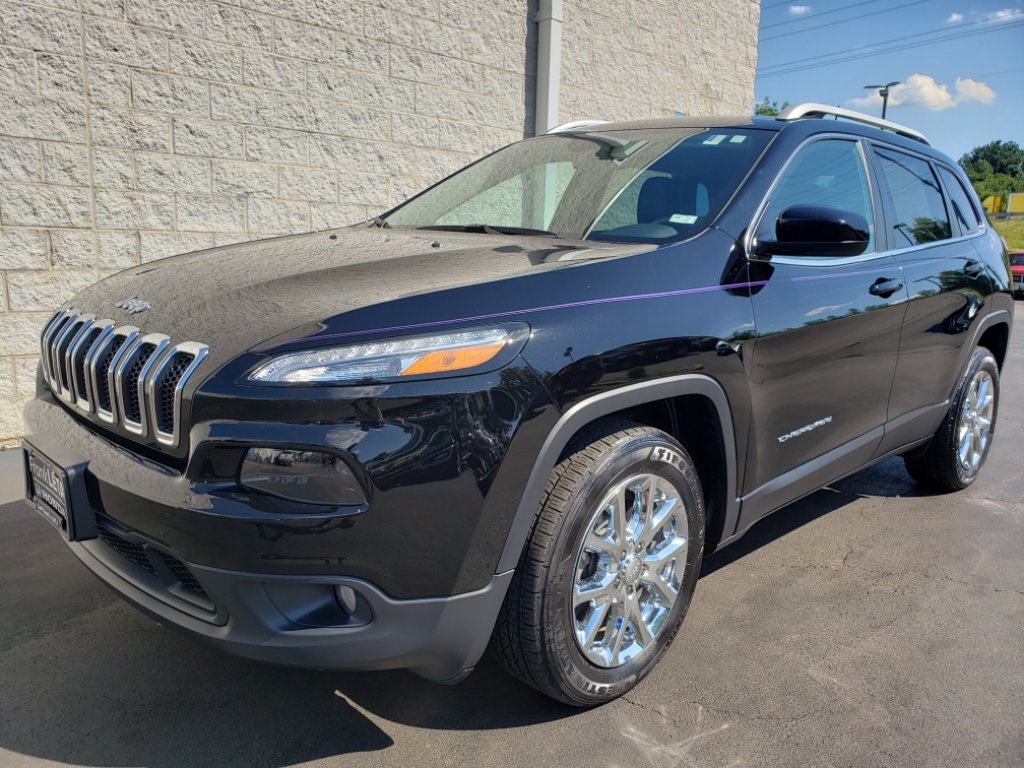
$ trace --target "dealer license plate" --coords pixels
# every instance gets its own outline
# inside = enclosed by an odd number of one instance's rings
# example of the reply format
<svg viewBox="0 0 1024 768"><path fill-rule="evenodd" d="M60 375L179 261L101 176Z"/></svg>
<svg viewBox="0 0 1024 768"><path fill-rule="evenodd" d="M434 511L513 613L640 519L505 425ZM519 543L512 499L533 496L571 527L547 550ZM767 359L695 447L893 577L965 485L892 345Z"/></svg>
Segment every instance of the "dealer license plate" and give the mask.
<svg viewBox="0 0 1024 768"><path fill-rule="evenodd" d="M27 481L28 498L43 517L67 535L69 531L68 523L70 511L69 503L70 495L67 475L64 469L34 449L26 447L28 476Z"/></svg>

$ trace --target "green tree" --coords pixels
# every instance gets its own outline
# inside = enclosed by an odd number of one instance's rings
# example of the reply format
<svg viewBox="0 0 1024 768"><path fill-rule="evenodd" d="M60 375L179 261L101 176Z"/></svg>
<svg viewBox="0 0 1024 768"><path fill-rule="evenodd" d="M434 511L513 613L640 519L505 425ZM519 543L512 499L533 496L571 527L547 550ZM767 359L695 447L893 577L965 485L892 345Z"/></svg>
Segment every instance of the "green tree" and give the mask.
<svg viewBox="0 0 1024 768"><path fill-rule="evenodd" d="M1024 181L1020 177L1016 179L1008 174L1000 173L993 173L977 179L971 180L980 199L984 199L990 196L1001 196L1005 198L1012 192L1024 192Z"/></svg>
<svg viewBox="0 0 1024 768"><path fill-rule="evenodd" d="M1015 142L998 140L973 149L962 157L959 161L982 201L989 196L1000 195L1004 197L1013 192L1024 192L1024 150Z"/></svg>
<svg viewBox="0 0 1024 768"><path fill-rule="evenodd" d="M971 150L960 159L960 164L972 180L976 177L981 177L993 174L1003 174L1013 177L1020 177L1024 172L1024 150L1015 142L997 140Z"/></svg>
<svg viewBox="0 0 1024 768"><path fill-rule="evenodd" d="M788 101L783 103L780 108L777 102L765 97L763 100L755 104L754 113L757 116L775 116L790 106Z"/></svg>

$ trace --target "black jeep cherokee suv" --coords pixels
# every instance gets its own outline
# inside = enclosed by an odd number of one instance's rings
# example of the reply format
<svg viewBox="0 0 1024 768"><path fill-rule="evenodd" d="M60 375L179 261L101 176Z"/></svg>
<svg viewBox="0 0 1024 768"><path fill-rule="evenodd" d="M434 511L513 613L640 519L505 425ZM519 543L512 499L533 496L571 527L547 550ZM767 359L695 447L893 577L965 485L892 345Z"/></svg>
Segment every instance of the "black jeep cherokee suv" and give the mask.
<svg viewBox="0 0 1024 768"><path fill-rule="evenodd" d="M776 119L674 119L627 123L575 123L497 151L372 221L338 230L229 246L141 265L86 289L60 309L43 329L38 395L26 411L33 434L25 443L30 498L92 572L145 613L219 647L254 659L319 668L407 668L436 681L457 682L490 646L509 671L550 696L577 705L593 705L629 691L665 653L691 602L703 555L732 542L768 513L887 456L902 454L913 478L938 488L961 489L975 478L991 445L1013 302L1006 254L959 167L912 130L840 110L846 121L821 119L828 107L802 104Z"/></svg>

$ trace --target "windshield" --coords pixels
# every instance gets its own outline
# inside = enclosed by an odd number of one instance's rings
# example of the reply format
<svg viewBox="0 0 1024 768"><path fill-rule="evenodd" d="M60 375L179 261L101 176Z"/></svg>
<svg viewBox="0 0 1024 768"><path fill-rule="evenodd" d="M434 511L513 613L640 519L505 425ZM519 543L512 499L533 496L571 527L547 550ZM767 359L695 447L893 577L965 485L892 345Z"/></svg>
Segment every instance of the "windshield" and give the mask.
<svg viewBox="0 0 1024 768"><path fill-rule="evenodd" d="M434 229L555 235L562 238L634 243L665 243L687 238L703 230L719 213L763 151L774 133L755 129L707 128L672 128L599 131L548 135L515 143L466 168L386 215L387 225Z"/></svg>
<svg viewBox="0 0 1024 768"><path fill-rule="evenodd" d="M1024 266L1024 252L1019 254L1010 254L1010 258L1012 266Z"/></svg>

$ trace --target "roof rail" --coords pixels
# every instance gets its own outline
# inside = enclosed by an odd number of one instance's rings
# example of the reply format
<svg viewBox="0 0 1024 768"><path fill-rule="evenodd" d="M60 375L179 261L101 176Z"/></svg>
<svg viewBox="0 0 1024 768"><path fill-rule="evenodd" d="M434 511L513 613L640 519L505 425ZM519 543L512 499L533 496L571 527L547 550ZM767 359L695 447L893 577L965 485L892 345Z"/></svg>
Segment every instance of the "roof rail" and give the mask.
<svg viewBox="0 0 1024 768"><path fill-rule="evenodd" d="M609 124L610 121L591 119L589 120L582 120L567 122L559 125L547 131L548 134L552 134L589 128L601 125Z"/></svg>
<svg viewBox="0 0 1024 768"><path fill-rule="evenodd" d="M886 120L851 110L810 102L791 106L782 111L776 119L784 121L791 121L809 117L814 118L833 116L873 126L930 145L928 139L920 132L905 126Z"/></svg>

